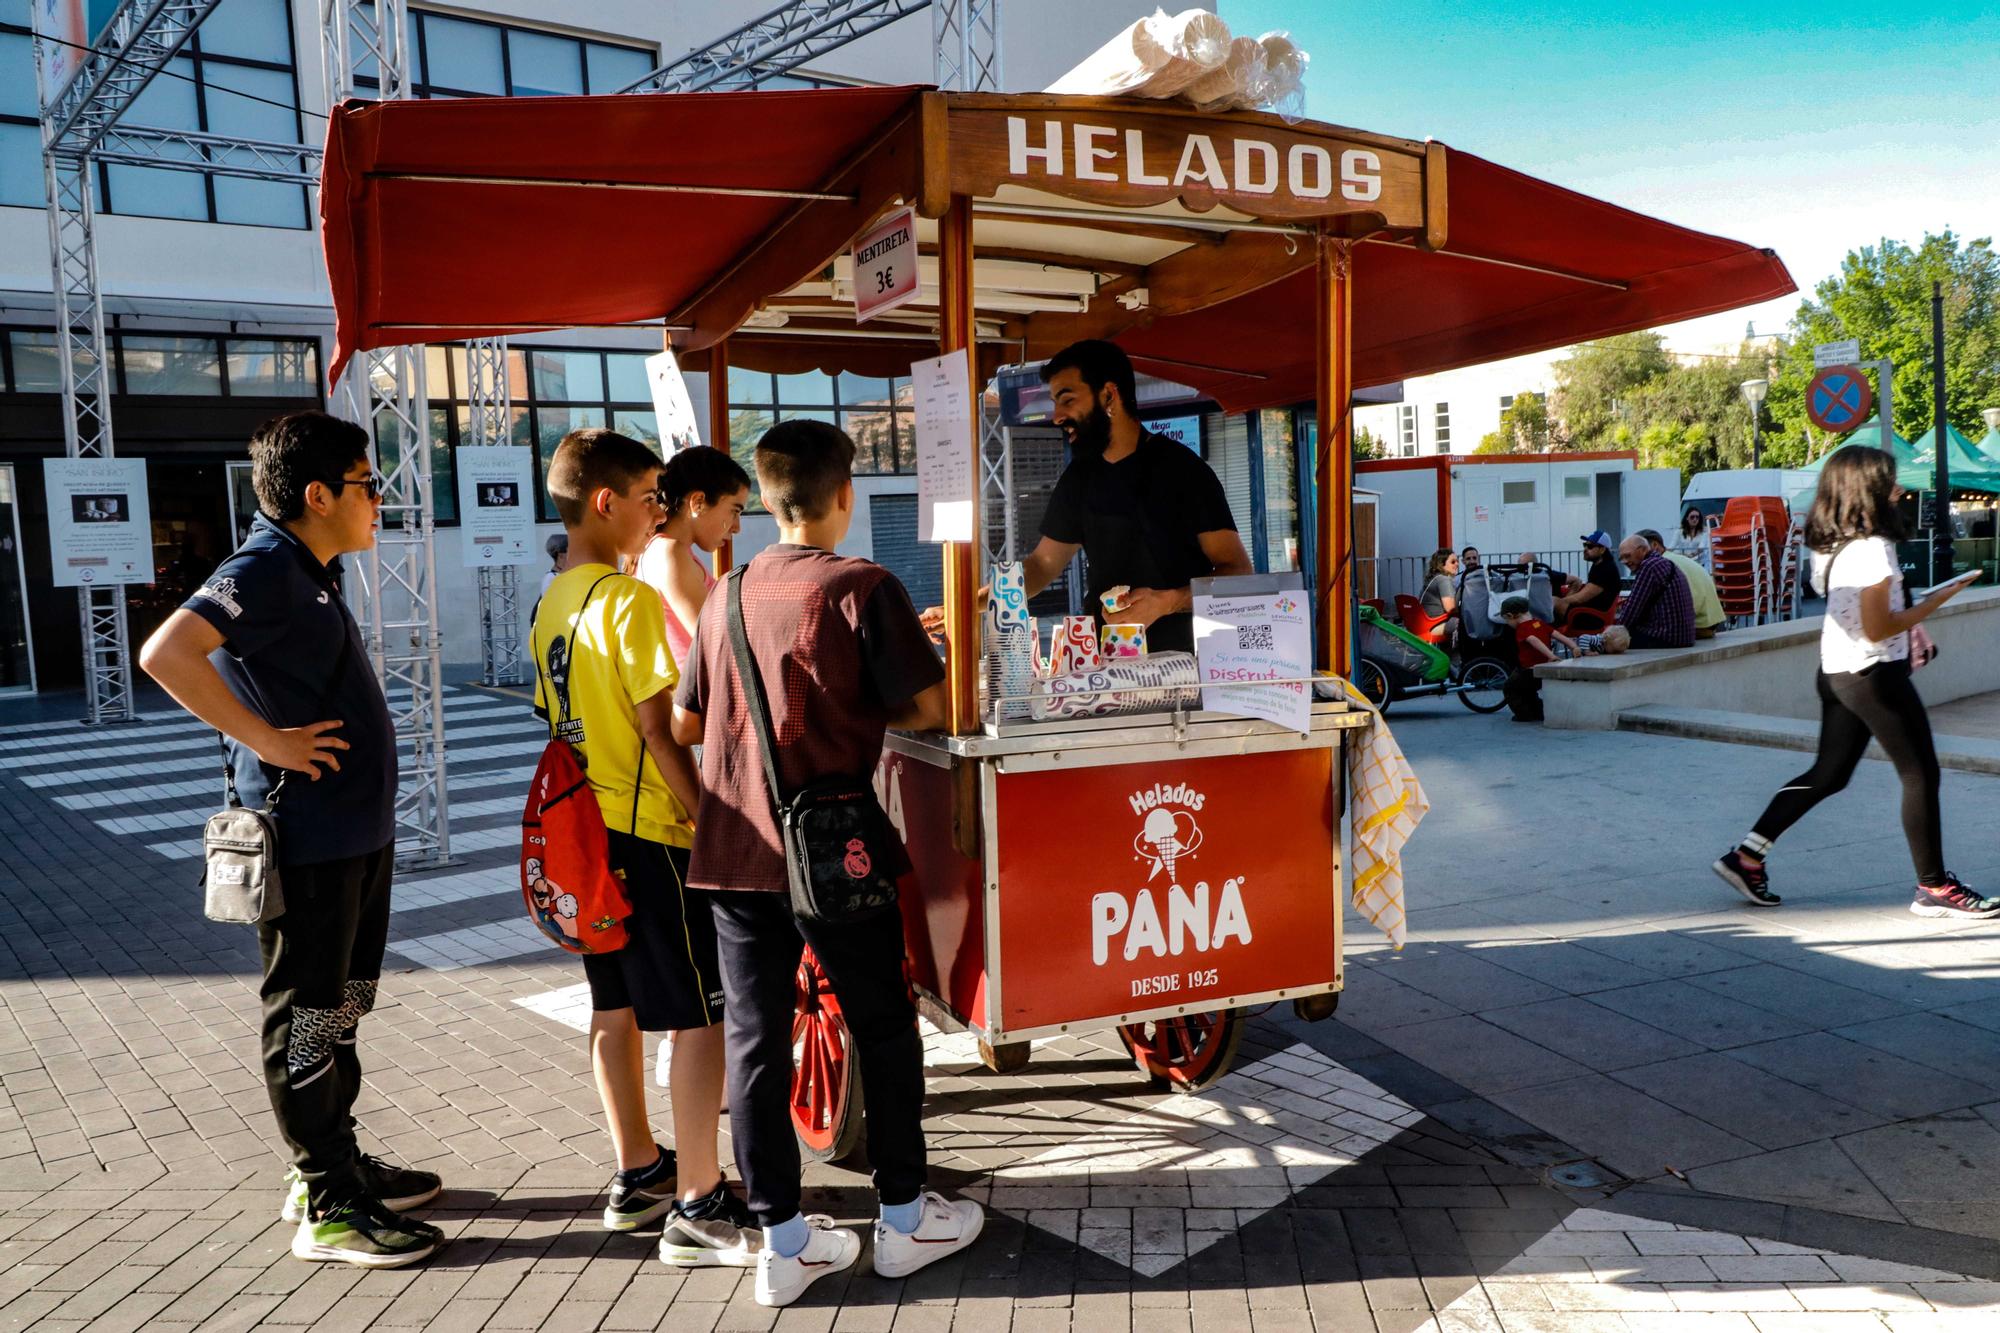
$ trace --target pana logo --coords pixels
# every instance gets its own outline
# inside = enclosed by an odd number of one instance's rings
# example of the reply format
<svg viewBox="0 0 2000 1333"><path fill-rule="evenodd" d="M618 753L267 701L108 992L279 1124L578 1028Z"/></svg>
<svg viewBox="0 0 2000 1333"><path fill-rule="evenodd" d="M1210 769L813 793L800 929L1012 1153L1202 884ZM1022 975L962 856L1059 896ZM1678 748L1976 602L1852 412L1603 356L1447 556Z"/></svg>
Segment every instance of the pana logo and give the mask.
<svg viewBox="0 0 2000 1333"><path fill-rule="evenodd" d="M233 577L225 576L213 579L199 588L195 595L215 603L224 610L231 619L240 618L241 608L236 599L237 585Z"/></svg>
<svg viewBox="0 0 2000 1333"><path fill-rule="evenodd" d="M1136 961L1144 951L1156 958L1181 955L1190 946L1203 953L1233 941L1247 945L1253 938L1242 896L1243 877L1225 878L1217 890L1204 878L1185 888L1181 882L1186 864L1197 857L1205 838L1194 814L1205 804L1206 796L1183 784L1157 784L1128 798L1141 823L1131 842L1135 860L1148 867L1148 884L1130 895L1115 891L1094 893L1091 902L1093 963L1106 965L1114 939L1118 939L1126 962ZM1164 873L1164 884L1152 885Z"/></svg>

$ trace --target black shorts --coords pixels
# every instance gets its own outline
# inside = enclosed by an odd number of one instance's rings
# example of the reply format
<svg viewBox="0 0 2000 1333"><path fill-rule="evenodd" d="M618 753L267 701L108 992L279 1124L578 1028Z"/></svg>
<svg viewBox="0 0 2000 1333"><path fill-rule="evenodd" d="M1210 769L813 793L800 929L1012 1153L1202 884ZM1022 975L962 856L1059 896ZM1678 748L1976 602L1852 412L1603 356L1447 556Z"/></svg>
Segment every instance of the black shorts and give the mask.
<svg viewBox="0 0 2000 1333"><path fill-rule="evenodd" d="M631 1008L641 1031L658 1032L702 1028L721 1021L723 1004L714 921L706 893L686 885L689 849L666 845L613 830L608 832L610 863L625 881L634 912L626 921L627 945L616 953L585 955L583 961L595 1012Z"/></svg>

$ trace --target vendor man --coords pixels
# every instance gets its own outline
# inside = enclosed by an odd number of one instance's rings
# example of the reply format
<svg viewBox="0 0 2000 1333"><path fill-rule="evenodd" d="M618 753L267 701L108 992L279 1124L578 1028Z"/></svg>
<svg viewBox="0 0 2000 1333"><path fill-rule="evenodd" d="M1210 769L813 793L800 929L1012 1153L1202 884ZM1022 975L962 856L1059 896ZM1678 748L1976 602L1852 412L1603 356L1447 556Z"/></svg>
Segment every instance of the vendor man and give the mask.
<svg viewBox="0 0 2000 1333"><path fill-rule="evenodd" d="M1218 478L1196 452L1165 436L1145 429L1135 415L1135 373L1125 351L1106 340L1086 340L1069 345L1039 371L1052 396L1054 423L1063 429L1072 455L1046 506L1039 543L1023 562L1026 590L1031 598L1056 580L1081 548L1088 565L1088 607L1102 622L1146 625L1149 650L1193 651L1192 578L1248 574L1253 570ZM1107 611L1101 600L1107 589L1129 587L1114 611ZM924 623L935 632L944 626L941 608L927 610Z"/></svg>
<svg viewBox="0 0 2000 1333"><path fill-rule="evenodd" d="M1617 560L1612 555L1613 541L1606 531L1597 530L1581 537L1588 571L1580 586L1573 581L1565 594L1556 598L1554 608L1556 621L1561 622L1571 609L1582 607L1610 616L1622 588L1622 581Z"/></svg>

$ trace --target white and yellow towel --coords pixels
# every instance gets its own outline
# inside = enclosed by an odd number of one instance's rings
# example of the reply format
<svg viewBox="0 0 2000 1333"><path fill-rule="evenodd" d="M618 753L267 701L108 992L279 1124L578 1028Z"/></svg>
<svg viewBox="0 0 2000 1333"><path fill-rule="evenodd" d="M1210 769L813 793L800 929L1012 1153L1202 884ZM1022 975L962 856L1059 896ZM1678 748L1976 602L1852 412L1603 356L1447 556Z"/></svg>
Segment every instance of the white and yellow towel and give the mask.
<svg viewBox="0 0 2000 1333"><path fill-rule="evenodd" d="M1346 747L1352 835L1352 900L1355 907L1386 935L1398 951L1406 941L1405 897L1400 859L1402 848L1430 807L1420 783L1381 715L1349 681L1340 681L1352 703L1376 714L1373 724L1364 731L1352 733Z"/></svg>

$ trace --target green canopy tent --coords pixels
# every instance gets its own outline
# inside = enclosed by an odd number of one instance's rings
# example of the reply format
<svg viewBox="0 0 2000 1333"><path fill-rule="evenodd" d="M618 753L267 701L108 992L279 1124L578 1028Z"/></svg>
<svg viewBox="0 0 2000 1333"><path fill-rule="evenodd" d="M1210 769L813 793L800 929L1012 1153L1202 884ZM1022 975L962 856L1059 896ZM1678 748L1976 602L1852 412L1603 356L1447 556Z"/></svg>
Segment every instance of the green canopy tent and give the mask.
<svg viewBox="0 0 2000 1333"><path fill-rule="evenodd" d="M1954 491L1970 491L2000 495L2000 460L1983 452L1955 428L1948 425L1946 429L1949 483ZM1935 428L1914 442L1914 447L1928 477L1934 464L1937 432ZM1931 489L1928 480L1922 489Z"/></svg>
<svg viewBox="0 0 2000 1333"><path fill-rule="evenodd" d="M1932 461L1928 454L1920 452L1911 442L1892 432L1892 450L1897 458L1897 483L1911 491L1928 491L1933 479ZM1875 418L1849 432L1843 442L1800 470L1816 479L1827 459L1840 449L1854 446L1879 447L1880 435L1880 419Z"/></svg>

